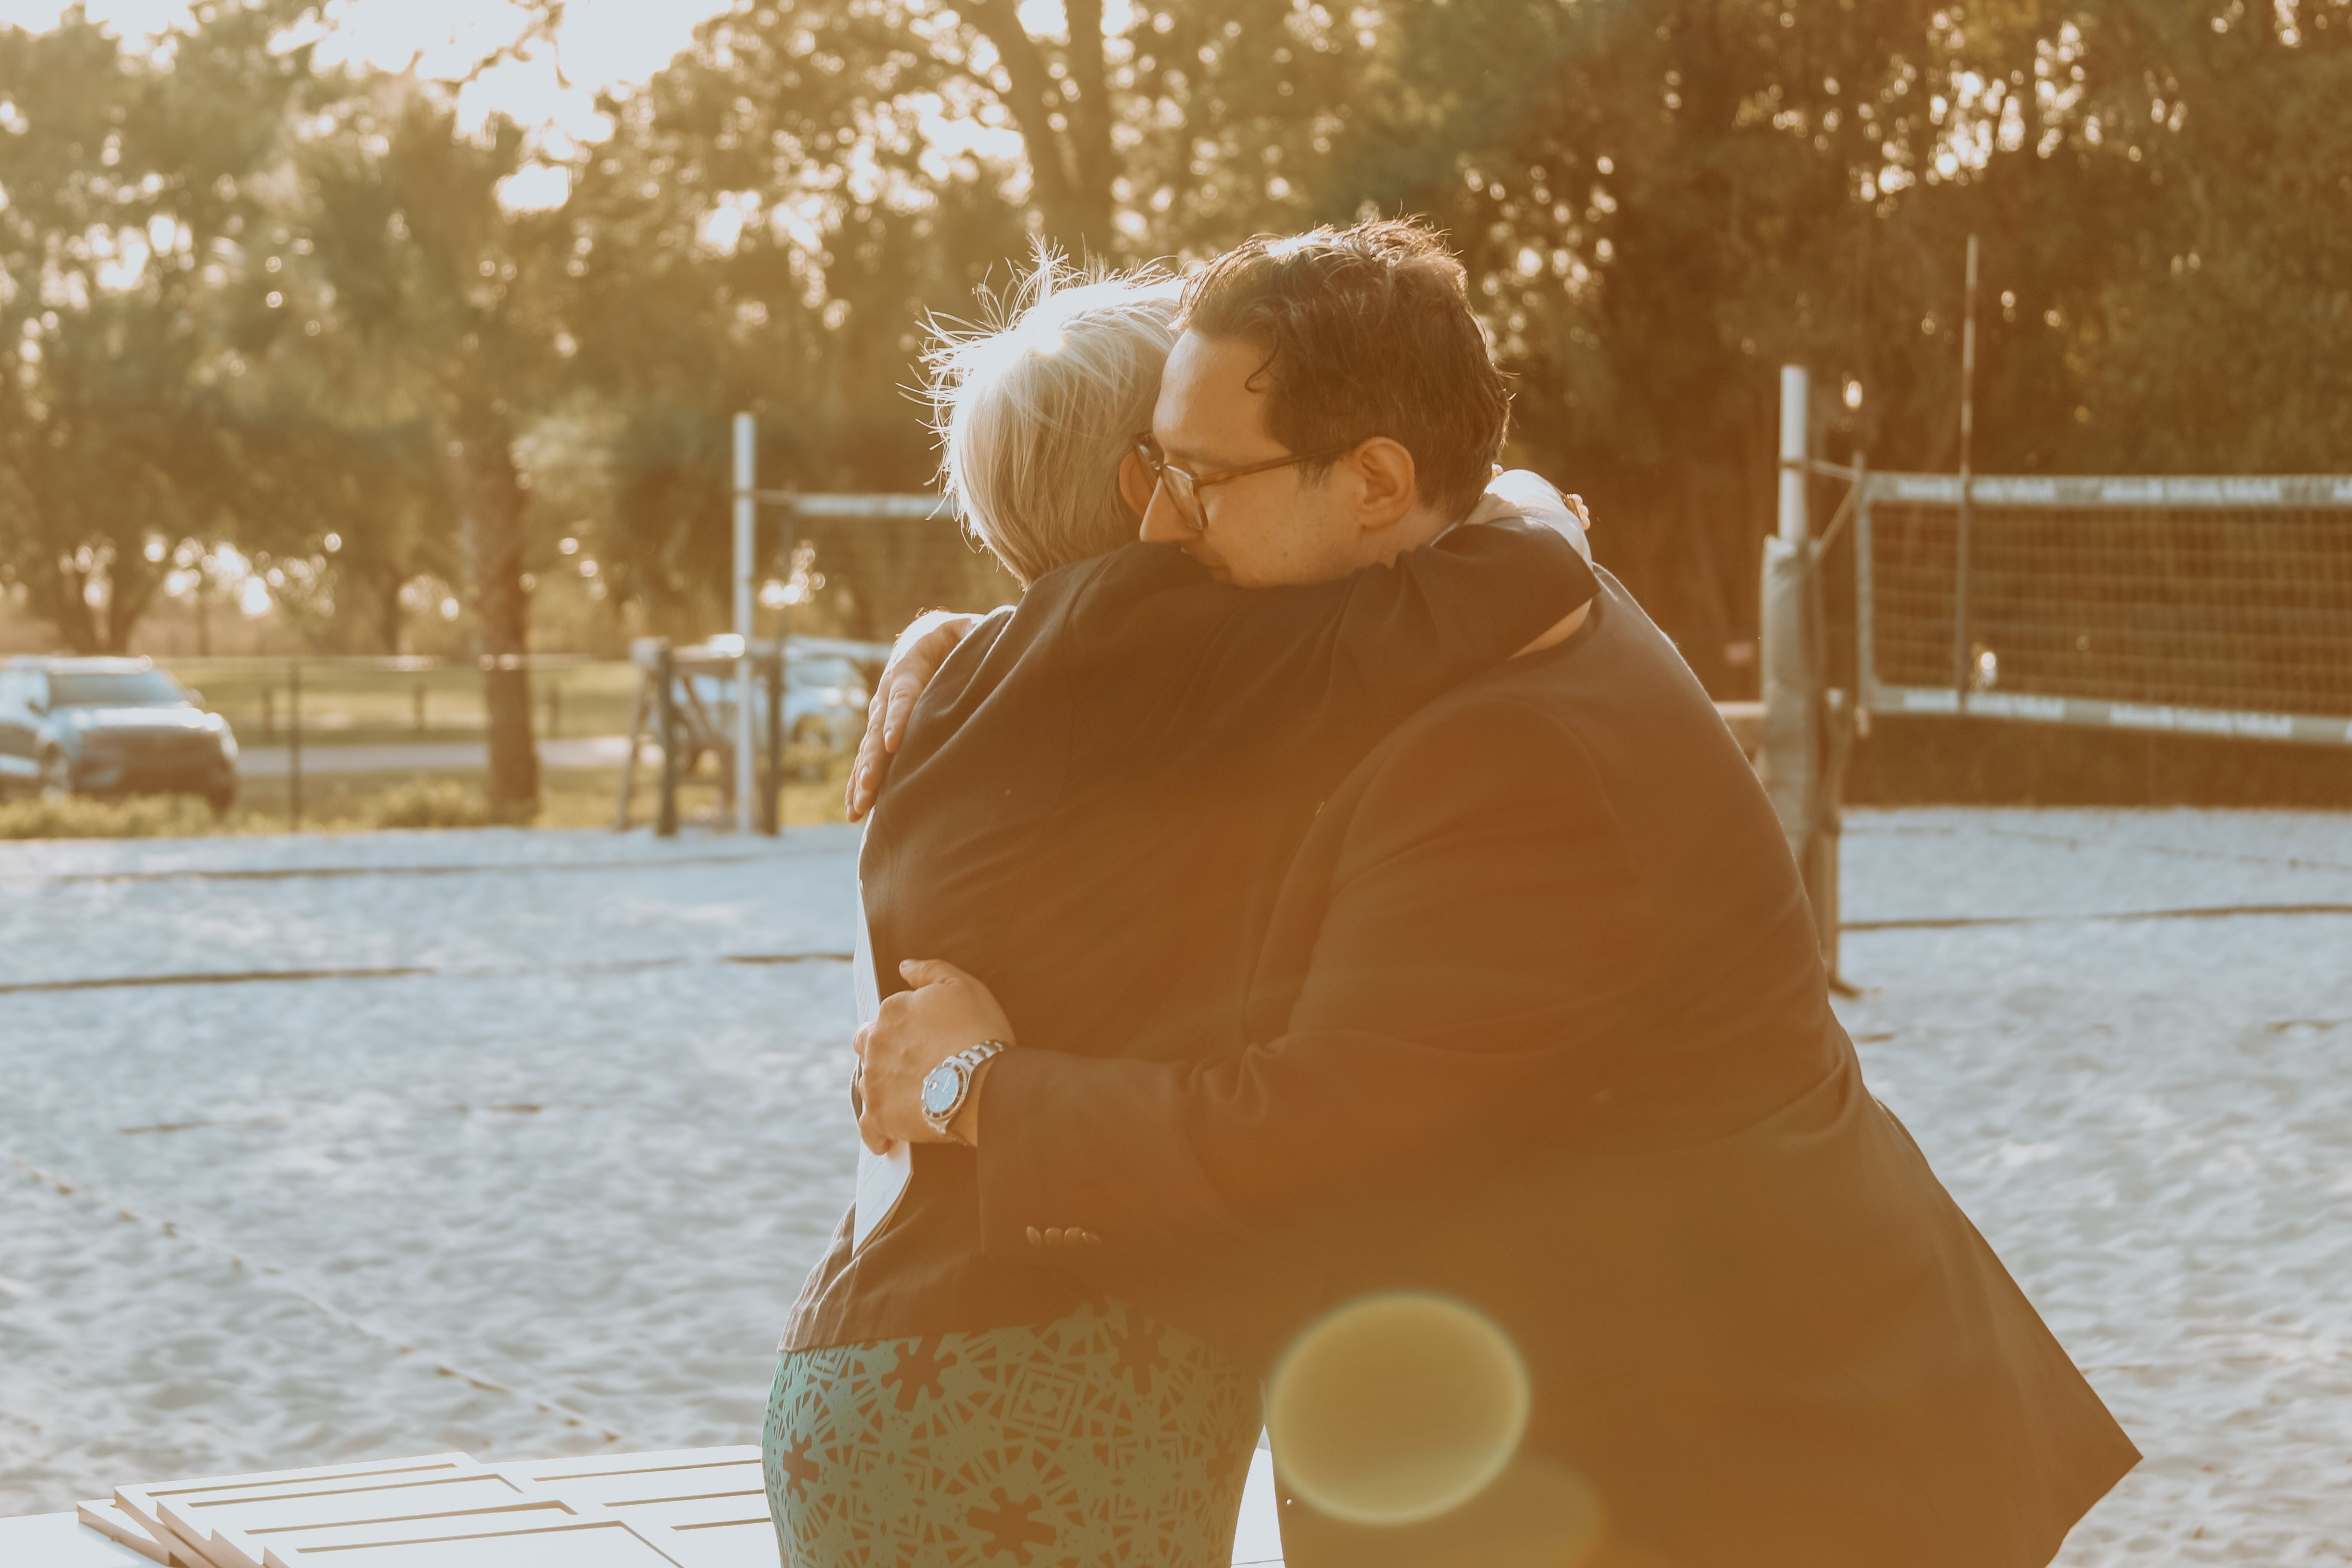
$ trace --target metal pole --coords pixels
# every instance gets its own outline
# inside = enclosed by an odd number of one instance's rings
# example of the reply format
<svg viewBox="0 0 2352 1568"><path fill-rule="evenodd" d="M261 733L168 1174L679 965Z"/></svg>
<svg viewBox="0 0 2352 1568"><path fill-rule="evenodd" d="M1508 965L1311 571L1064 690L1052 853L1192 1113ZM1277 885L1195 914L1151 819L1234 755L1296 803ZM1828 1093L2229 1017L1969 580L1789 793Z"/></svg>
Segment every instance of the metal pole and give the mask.
<svg viewBox="0 0 2352 1568"><path fill-rule="evenodd" d="M656 828L656 837L667 838L677 836L678 740L674 688L675 679L674 655L670 642L665 637L659 642L655 659L655 704L656 731L662 751Z"/></svg>
<svg viewBox="0 0 2352 1568"><path fill-rule="evenodd" d="M1979 268L1979 238L1973 232L1969 237L1967 251L1958 454L1959 494L1956 523L1956 568L1953 657L1953 677L1958 705L1965 712L1970 681L1971 653L1970 612L1973 391L1976 354L1976 310Z"/></svg>
<svg viewBox="0 0 2352 1568"><path fill-rule="evenodd" d="M740 645L736 680L737 731L735 752L735 794L739 831L748 837L755 830L755 746L754 667L751 652L753 634L753 587L756 490L755 420L750 412L737 413L733 424L734 492L734 627Z"/></svg>
<svg viewBox="0 0 2352 1568"><path fill-rule="evenodd" d="M766 712L766 741L762 787L761 793L763 832L780 837L783 830L782 805L783 746L784 654L781 636L777 647L777 657L768 667L765 687Z"/></svg>
<svg viewBox="0 0 2352 1568"><path fill-rule="evenodd" d="M1821 674L1813 668L1806 607L1811 588L1811 544L1807 499L1811 433L1808 371L1801 365L1782 366L1778 531L1764 542L1759 579L1759 668L1765 718L1760 773L1798 866L1807 865L1814 793L1818 773L1817 698Z"/></svg>
<svg viewBox="0 0 2352 1568"><path fill-rule="evenodd" d="M777 615L776 655L770 712L771 730L769 741L770 769L767 785L774 796L771 808L775 836L782 837L784 832L785 756L789 736L785 731L789 696L789 644L792 613L788 597ZM797 549L799 511L796 502L787 501L782 510L782 554L788 581Z"/></svg>
<svg viewBox="0 0 2352 1568"><path fill-rule="evenodd" d="M290 830L299 832L302 809L300 676L299 659L289 664L289 816Z"/></svg>
<svg viewBox="0 0 2352 1568"><path fill-rule="evenodd" d="M1874 649L1874 541L1869 479L1864 454L1857 450L1854 458L1854 554L1857 642L1856 646L1857 724L1867 733L1868 717L1876 696L1877 683Z"/></svg>
<svg viewBox="0 0 2352 1568"><path fill-rule="evenodd" d="M648 682L653 675L639 663L639 680L628 732L628 750L624 761L616 804L614 828L625 832L629 826L630 808L638 761L638 754L645 733L649 704ZM633 648L633 660L637 650Z"/></svg>
<svg viewBox="0 0 2352 1568"><path fill-rule="evenodd" d="M1810 447L1809 371L1802 365L1784 364L1781 370L1778 531L1780 538L1793 545L1802 545L1809 535L1806 462Z"/></svg>

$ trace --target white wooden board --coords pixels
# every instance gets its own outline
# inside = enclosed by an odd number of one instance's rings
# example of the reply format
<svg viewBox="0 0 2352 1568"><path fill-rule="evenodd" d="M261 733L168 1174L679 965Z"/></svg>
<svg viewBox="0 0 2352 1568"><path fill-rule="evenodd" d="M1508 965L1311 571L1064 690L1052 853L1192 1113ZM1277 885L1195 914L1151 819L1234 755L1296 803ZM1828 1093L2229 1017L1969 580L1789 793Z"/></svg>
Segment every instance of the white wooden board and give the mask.
<svg viewBox="0 0 2352 1568"><path fill-rule="evenodd" d="M628 1456L598 1456L593 1459L504 1463L496 1467L586 1512L599 1509L628 1523L640 1536L687 1568L774 1568L779 1550L768 1507L760 1449L752 1445Z"/></svg>
<svg viewBox="0 0 2352 1568"><path fill-rule="evenodd" d="M0 1568L146 1568L178 1543L177 1568L774 1568L778 1545L767 1511L759 1449L748 1446L482 1464L462 1454L129 1487L72 1513L0 1521ZM1270 1454L1254 1454L1235 1542L1233 1568L1281 1568L1278 1507ZM147 1551L123 1542L143 1538Z"/></svg>
<svg viewBox="0 0 2352 1568"><path fill-rule="evenodd" d="M489 1468L522 1486L571 1500L605 1504L716 1495L765 1497L761 1454L757 1446L743 1445L700 1449L541 1460L501 1461Z"/></svg>
<svg viewBox="0 0 2352 1568"><path fill-rule="evenodd" d="M0 1519L0 1563L8 1568L154 1568L151 1559L81 1523L74 1511Z"/></svg>
<svg viewBox="0 0 2352 1568"><path fill-rule="evenodd" d="M155 1563L170 1568L178 1561L169 1549L169 1542L159 1538L136 1516L110 1498L78 1502L75 1515L80 1523Z"/></svg>
<svg viewBox="0 0 2352 1568"><path fill-rule="evenodd" d="M160 1502L164 1523L184 1540L194 1544L215 1568L261 1568L264 1549L270 1541L293 1533L359 1523L562 1510L562 1504L493 1471L476 1475L440 1476L388 1485L352 1486L347 1483L300 1489L163 1498Z"/></svg>
<svg viewBox="0 0 2352 1568"><path fill-rule="evenodd" d="M114 1501L135 1517L152 1532L160 1535L169 1529L160 1509L163 1500L359 1487L453 1475L481 1473L482 1466L463 1453L446 1453L415 1458L158 1483L141 1483L116 1488Z"/></svg>
<svg viewBox="0 0 2352 1568"><path fill-rule="evenodd" d="M266 1556L266 1568L321 1568L324 1563L351 1568L691 1568L654 1546L619 1520L578 1520L562 1526L523 1532L451 1534L423 1539L388 1526L363 1527L304 1545L271 1546Z"/></svg>

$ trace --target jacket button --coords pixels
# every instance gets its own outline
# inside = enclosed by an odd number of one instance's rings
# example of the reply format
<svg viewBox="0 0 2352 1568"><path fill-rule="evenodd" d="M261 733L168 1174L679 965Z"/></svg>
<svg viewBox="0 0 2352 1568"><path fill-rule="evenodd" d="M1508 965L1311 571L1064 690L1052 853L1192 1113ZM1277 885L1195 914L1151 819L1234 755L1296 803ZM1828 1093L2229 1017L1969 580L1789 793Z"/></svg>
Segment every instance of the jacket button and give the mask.
<svg viewBox="0 0 2352 1568"><path fill-rule="evenodd" d="M1065 1233L1061 1227L1049 1227L1045 1232L1045 1244L1051 1248L1064 1246Z"/></svg>
<svg viewBox="0 0 2352 1568"><path fill-rule="evenodd" d="M1042 1247L1045 1243L1040 1231L1037 1227L1031 1226L1026 1228L1026 1239L1033 1247Z"/></svg>
<svg viewBox="0 0 2352 1568"><path fill-rule="evenodd" d="M1102 1240L1099 1235L1091 1231L1081 1231L1080 1238L1085 1246L1090 1247L1099 1246Z"/></svg>

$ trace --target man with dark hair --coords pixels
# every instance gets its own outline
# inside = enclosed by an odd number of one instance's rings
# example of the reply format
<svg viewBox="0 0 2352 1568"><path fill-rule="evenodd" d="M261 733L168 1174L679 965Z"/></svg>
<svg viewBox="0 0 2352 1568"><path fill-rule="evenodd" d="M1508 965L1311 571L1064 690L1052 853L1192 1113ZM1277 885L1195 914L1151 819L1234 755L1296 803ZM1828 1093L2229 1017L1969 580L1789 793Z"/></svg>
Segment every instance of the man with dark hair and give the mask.
<svg viewBox="0 0 2352 1568"><path fill-rule="evenodd" d="M1394 437L1414 457L1421 492L1449 518L1467 514L1486 484L1507 427L1510 395L1467 303L1467 276L1433 231L1418 224L1394 220L1365 223L1340 234L1325 228L1299 237L1253 239L1219 257L1186 284L1182 323L1200 342L1249 345L1264 355L1253 378L1265 384L1266 434L1294 452L1334 451L1352 447L1368 431ZM1302 478L1318 479L1335 458L1302 464Z"/></svg>
<svg viewBox="0 0 2352 1568"><path fill-rule="evenodd" d="M1286 1496L1283 1528L1291 1568L1524 1562L1704 1568L2021 1568L2039 1563L2138 1456L1893 1116L1866 1091L1851 1043L1831 1009L1811 913L1774 815L1704 690L1633 599L1602 573L1602 592L1564 642L1461 682L1393 730L1323 803L1258 930L1250 981L1235 1041L1206 1024L1183 1061L1029 1050L985 986L944 961L917 961L861 1044L868 1138L954 1139L975 1146L987 1250L1050 1263L1266 1363L1323 1310L1403 1292L1465 1303L1517 1347L1532 1396L1514 1458L1470 1501L1418 1524L1369 1524ZM1160 479L1143 526L1239 584L1320 582L1442 533L1500 442L1504 402L1458 274L1425 230L1384 223L1243 247L1201 275L1164 378L1148 454ZM917 1109L923 1076L979 1041L1008 1042L966 1087L953 1127L935 1131ZM928 658L893 671L882 744Z"/></svg>

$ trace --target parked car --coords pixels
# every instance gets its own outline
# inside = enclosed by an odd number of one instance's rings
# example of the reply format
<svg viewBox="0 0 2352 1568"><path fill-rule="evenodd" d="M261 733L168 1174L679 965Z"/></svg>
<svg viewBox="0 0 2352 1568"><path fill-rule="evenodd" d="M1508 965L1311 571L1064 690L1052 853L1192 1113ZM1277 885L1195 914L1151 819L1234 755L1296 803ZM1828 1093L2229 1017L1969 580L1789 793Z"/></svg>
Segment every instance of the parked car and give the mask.
<svg viewBox="0 0 2352 1568"><path fill-rule="evenodd" d="M74 795L186 794L203 796L217 813L228 810L237 791L236 744L226 719L204 710L185 689L146 658L15 658L0 665L0 795L28 791L49 796Z"/></svg>
<svg viewBox="0 0 2352 1568"><path fill-rule="evenodd" d="M887 647L828 639L794 639L788 646L782 710L782 733L787 742L803 752L798 766L805 772L814 753L839 753L853 750L864 733L872 675L887 654ZM736 685L730 664L721 673L698 672L686 678L701 715L717 739L733 736ZM763 696L755 699L753 720L758 744L766 744L765 704ZM688 768L703 753L689 719ZM710 658L709 646L680 650L681 659Z"/></svg>

